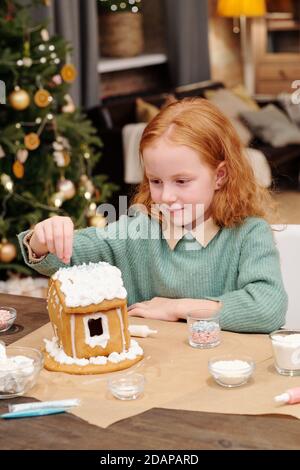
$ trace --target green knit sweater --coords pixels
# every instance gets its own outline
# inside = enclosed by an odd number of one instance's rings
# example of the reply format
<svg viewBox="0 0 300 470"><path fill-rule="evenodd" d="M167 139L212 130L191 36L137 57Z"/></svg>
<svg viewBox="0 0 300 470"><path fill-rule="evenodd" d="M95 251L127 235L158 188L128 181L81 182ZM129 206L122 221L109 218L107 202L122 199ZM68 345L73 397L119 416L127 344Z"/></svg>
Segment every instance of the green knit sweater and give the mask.
<svg viewBox="0 0 300 470"><path fill-rule="evenodd" d="M204 249L188 232L177 244L173 252L162 234L160 223L141 212L131 217L123 216L118 221L101 229L93 227L75 231L73 250L70 266L84 263L105 261L117 266L121 271L128 294L128 305L155 297L208 299L222 301L223 305L220 314L221 325L223 329L239 332L270 332L284 325L287 306L287 296L282 283L278 252L274 243L271 228L262 218L249 218L238 228L222 228ZM49 254L41 261L35 264L29 263L25 246L22 241L27 231L18 235L25 262L40 273L49 276L61 267L67 267L55 255Z"/></svg>

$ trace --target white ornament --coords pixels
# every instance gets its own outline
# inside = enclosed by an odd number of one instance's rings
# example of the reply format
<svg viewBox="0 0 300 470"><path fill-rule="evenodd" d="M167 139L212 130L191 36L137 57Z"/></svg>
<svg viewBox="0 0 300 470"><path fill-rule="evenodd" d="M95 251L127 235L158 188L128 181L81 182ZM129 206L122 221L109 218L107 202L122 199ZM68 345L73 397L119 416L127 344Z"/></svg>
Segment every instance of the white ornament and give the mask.
<svg viewBox="0 0 300 470"><path fill-rule="evenodd" d="M62 194L65 200L67 200L73 198L76 193L76 190L74 185L72 181L64 178L62 178L58 181L57 188L58 192Z"/></svg>
<svg viewBox="0 0 300 470"><path fill-rule="evenodd" d="M17 160L21 163L25 163L28 157L28 150L26 149L19 149L17 152L16 157L17 155Z"/></svg>
<svg viewBox="0 0 300 470"><path fill-rule="evenodd" d="M24 66L29 68L30 67L32 66L33 60L29 57L24 57L23 60L23 64Z"/></svg>
<svg viewBox="0 0 300 470"><path fill-rule="evenodd" d="M52 145L53 145L53 148L57 151L62 151L64 148L62 144L56 141L54 141Z"/></svg>
<svg viewBox="0 0 300 470"><path fill-rule="evenodd" d="M0 144L0 159L5 157L5 153L2 146Z"/></svg>
<svg viewBox="0 0 300 470"><path fill-rule="evenodd" d="M64 95L64 98L67 103L67 104L62 107L62 111L66 113L72 113L74 112L76 108L70 95L69 94L65 94L67 95Z"/></svg>
<svg viewBox="0 0 300 470"><path fill-rule="evenodd" d="M47 41L49 40L49 31L48 33L47 28L46 30L45 28L41 30L41 34L42 40L46 42Z"/></svg>
<svg viewBox="0 0 300 470"><path fill-rule="evenodd" d="M55 163L56 163L58 167L64 167L65 165L65 160L64 155L63 153L59 151L55 151L53 154Z"/></svg>

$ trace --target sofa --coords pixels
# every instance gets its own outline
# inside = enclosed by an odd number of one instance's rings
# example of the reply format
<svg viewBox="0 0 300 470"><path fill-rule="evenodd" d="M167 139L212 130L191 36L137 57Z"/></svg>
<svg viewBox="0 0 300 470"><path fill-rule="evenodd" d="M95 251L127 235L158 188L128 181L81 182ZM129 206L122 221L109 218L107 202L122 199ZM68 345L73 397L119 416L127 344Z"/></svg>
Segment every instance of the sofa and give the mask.
<svg viewBox="0 0 300 470"><path fill-rule="evenodd" d="M93 173L106 173L112 181L119 185L119 193L114 196L116 202L119 194L131 196L136 186L124 183L124 158L123 153L122 130L125 125L136 122L136 98L141 98L147 102L158 107L164 104L170 94L178 99L190 96L206 97L207 93L226 88L223 83L214 81L205 81L181 87L155 94L149 94L123 95L104 99L102 104L89 110L87 114L98 131L99 136L103 143L102 156ZM298 189L299 182L298 178L300 159L300 144L288 145L280 147L273 147L254 136L248 146L262 151L266 157L271 168L274 185L275 189ZM266 101L258 102L259 106L266 106Z"/></svg>

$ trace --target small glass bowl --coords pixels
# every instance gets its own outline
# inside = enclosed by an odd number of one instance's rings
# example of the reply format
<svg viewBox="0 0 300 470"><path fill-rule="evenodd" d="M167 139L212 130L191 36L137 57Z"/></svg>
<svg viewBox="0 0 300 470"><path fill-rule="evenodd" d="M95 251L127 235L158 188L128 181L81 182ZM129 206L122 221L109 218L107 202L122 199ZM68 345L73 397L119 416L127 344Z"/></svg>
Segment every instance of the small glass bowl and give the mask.
<svg viewBox="0 0 300 470"><path fill-rule="evenodd" d="M138 373L123 375L115 377L108 379L108 388L113 396L121 400L134 400L138 398L143 394L144 390L145 383L145 379L143 375Z"/></svg>
<svg viewBox="0 0 300 470"><path fill-rule="evenodd" d="M10 329L14 322L17 316L17 312L15 308L12 307L0 306L0 333L4 332Z"/></svg>
<svg viewBox="0 0 300 470"><path fill-rule="evenodd" d="M223 356L214 357L209 360L208 364L208 368L210 373L213 377L217 383L225 387L231 388L240 386L248 382L253 373L255 369L255 364L252 358L248 356L228 355Z"/></svg>
<svg viewBox="0 0 300 470"><path fill-rule="evenodd" d="M44 363L44 355L38 350L33 348L25 347L7 346L6 351L7 358L20 356L33 360L29 363L25 360L20 360L20 363L16 364L9 370L5 370L2 367L0 362L0 399L10 398L23 395L35 385Z"/></svg>
<svg viewBox="0 0 300 470"><path fill-rule="evenodd" d="M212 316L208 316L211 312L207 309L199 309L187 313L188 339L190 346L201 349L211 348L215 347L219 345L221 340L221 333L219 321L219 313Z"/></svg>
<svg viewBox="0 0 300 470"><path fill-rule="evenodd" d="M282 375L293 376L300 376L300 330L287 330L283 329L281 330L277 330L269 334L272 344L275 367L278 373Z"/></svg>

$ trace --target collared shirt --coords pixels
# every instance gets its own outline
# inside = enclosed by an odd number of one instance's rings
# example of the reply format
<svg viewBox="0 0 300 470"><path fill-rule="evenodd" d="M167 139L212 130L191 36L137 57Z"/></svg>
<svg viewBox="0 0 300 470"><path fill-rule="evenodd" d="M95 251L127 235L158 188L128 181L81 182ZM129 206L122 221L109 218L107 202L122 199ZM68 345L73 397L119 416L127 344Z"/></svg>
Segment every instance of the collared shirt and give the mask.
<svg viewBox="0 0 300 470"><path fill-rule="evenodd" d="M171 250L174 250L177 244L183 237L185 235L189 233L192 237L196 239L199 244L203 247L206 247L219 231L220 228L214 221L211 217L199 224L193 230L189 230L184 227L176 226L171 223L168 227L165 223L162 229L163 235L167 242Z"/></svg>

